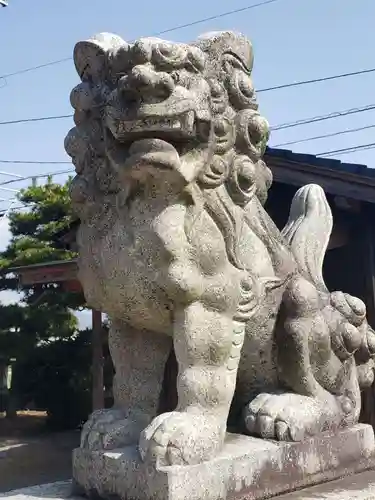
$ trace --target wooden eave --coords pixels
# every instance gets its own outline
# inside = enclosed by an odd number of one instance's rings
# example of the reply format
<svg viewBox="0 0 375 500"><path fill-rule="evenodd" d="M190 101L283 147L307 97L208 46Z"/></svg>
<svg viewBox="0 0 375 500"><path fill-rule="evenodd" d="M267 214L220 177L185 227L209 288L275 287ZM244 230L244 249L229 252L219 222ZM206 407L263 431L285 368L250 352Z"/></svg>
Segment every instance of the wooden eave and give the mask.
<svg viewBox="0 0 375 500"><path fill-rule="evenodd" d="M78 269L76 260L70 260L66 261L56 261L25 266L21 266L8 269L7 271L18 275L20 280L20 284L24 286L31 286L39 284L57 283L66 282L79 282L78 277Z"/></svg>
<svg viewBox="0 0 375 500"><path fill-rule="evenodd" d="M343 163L338 160L320 158L310 155L304 155L270 148L265 155L265 160L273 174L274 181L281 183L300 187L307 184L315 183L320 185L326 192L330 194L358 200L371 203L375 203L375 172L364 165L348 164Z"/></svg>

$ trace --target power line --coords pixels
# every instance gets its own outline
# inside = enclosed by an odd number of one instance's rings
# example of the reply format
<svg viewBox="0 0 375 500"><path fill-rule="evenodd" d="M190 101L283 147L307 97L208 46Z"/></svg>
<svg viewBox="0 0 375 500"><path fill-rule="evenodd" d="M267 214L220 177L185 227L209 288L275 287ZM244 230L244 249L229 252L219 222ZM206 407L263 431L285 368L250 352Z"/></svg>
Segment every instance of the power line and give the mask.
<svg viewBox="0 0 375 500"><path fill-rule="evenodd" d="M6 218L10 212L16 200L14 198L13 200L9 200L11 201L7 209L0 211L0 215L1 219L2 220ZM16 208L22 208L20 207L13 207Z"/></svg>
<svg viewBox="0 0 375 500"><path fill-rule="evenodd" d="M369 68L361 70L337 74L324 77L298 81L260 89L257 90L258 93L272 91L299 86L324 82L355 76L367 74L375 72L375 68ZM221 13L194 21L163 30L162 30L150 36L157 36L200 24L250 10L259 7L274 3L280 0L266 0L261 2ZM71 60L71 56L46 63L22 69L12 73L1 75L0 78L5 80L8 78L29 72L55 65ZM27 120L16 120L11 122L0 122L0 124L19 123ZM67 118L73 115L63 115L58 118ZM38 121L38 119L30 119L29 121ZM53 119L51 118L43 118L46 119Z"/></svg>
<svg viewBox="0 0 375 500"><path fill-rule="evenodd" d="M158 32L150 36L158 36L185 28L193 26L204 23L208 21L214 20L229 16L235 14L240 13L262 6L277 2L278 0L268 0L261 2L240 8L231 10L232 11L227 11L223 13L200 19L189 23L184 24Z"/></svg>
<svg viewBox="0 0 375 500"><path fill-rule="evenodd" d="M313 123L327 120L349 115L370 111L375 109L375 104L371 104L366 106L347 109L342 111L337 111L324 115L320 115L291 122L284 123L270 127L270 131L277 131ZM59 115L55 116L51 116L23 119L4 122L0 122L0 125L5 125L18 123L37 122L65 118L70 118L74 115ZM32 163L27 161L22 161L0 160L0 163ZM42 162L36 161L36 164L68 164L71 162Z"/></svg>
<svg viewBox="0 0 375 500"><path fill-rule="evenodd" d="M7 181L0 183L0 189L7 189L2 187L4 185L25 180L43 178L51 176L60 175L70 173L74 173L70 170L63 170L65 171L51 172L42 174L27 176ZM12 207L12 206L17 200L17 198L12 198L5 200L1 200L11 202L11 205L6 209L0 209L0 218L4 218L11 210L23 209L28 208L23 205ZM13 192L17 192L19 191L13 190L8 190ZM11 175L6 173L2 173L6 175Z"/></svg>
<svg viewBox="0 0 375 500"><path fill-rule="evenodd" d="M10 180L6 181L0 183L0 186L8 185L9 184L26 180L30 180L34 179L43 178L51 176L61 175L71 173L69 174L74 174L74 170L62 170L62 171L43 173L45 174L40 174L27 176L20 178Z"/></svg>
<svg viewBox="0 0 375 500"><path fill-rule="evenodd" d="M179 25L155 33L150 37L154 37L173 32L182 29L204 23L210 21L226 17L235 14L244 12L252 9L274 3L281 0L265 0L254 4L253 4L240 8L231 10L211 16L193 21L188 23ZM8 78L29 72L51 66L66 62L72 59L71 57L68 57L56 60L46 63L19 70L15 72L2 75L0 75L0 80L1 78L5 79Z"/></svg>
<svg viewBox="0 0 375 500"><path fill-rule="evenodd" d="M297 126L304 125L336 118L340 117L364 112L369 111L375 109L375 104L371 104L366 106L348 109L346 110L333 112L326 115L320 115L305 119L285 123L271 127L270 128L271 131L283 130L285 129L292 128Z"/></svg>
<svg viewBox="0 0 375 500"><path fill-rule="evenodd" d="M0 190L4 190L10 192L18 193L20 191L17 189L5 188L1 186L0 185Z"/></svg>
<svg viewBox="0 0 375 500"><path fill-rule="evenodd" d="M55 165L64 164L71 164L71 162L67 161L41 161L35 160L37 161L27 160L0 160L0 163L5 164L31 164L44 165L44 164L48 165L57 164Z"/></svg>
<svg viewBox="0 0 375 500"><path fill-rule="evenodd" d="M280 85L266 88L258 90L257 93L271 91L283 89L293 87L324 82L343 78L365 74L371 73L375 72L375 68L366 69L352 72L338 74L325 77L317 78L313 79L294 82Z"/></svg>
<svg viewBox="0 0 375 500"><path fill-rule="evenodd" d="M7 209L0 209L0 220L4 219L10 212L10 211L26 209L29 208L23 205L13 206L12 207L13 203L11 203L11 207L10 205Z"/></svg>
<svg viewBox="0 0 375 500"><path fill-rule="evenodd" d="M352 152L366 150L375 148L375 142L372 143L364 144L340 149L332 150L325 152L316 154L315 156L324 157L328 157L333 155L337 155L350 153Z"/></svg>
<svg viewBox="0 0 375 500"><path fill-rule="evenodd" d="M271 146L275 148L280 148L286 146L317 140L322 139L338 136L345 134L352 133L356 132L370 129L375 128L375 124L366 126L355 128L348 129L327 134L309 137L297 140L281 143Z"/></svg>
<svg viewBox="0 0 375 500"><path fill-rule="evenodd" d="M261 93L295 87L329 81L367 74L375 72L375 68L369 68L367 69L327 76L313 79L305 80L269 87L257 89L257 93ZM279 0L267 0L269 1L234 10L199 20L155 33L153 36L157 36L177 30L227 16L235 13L239 13L268 3L272 3ZM54 65L71 60L71 57L69 57L47 63L4 75L0 76L0 79L4 79L21 74ZM0 122L0 124L18 123L20 122L16 120L9 122ZM74 115L62 115L58 118L68 118ZM38 119L31 119L27 121L38 121Z"/></svg>
<svg viewBox="0 0 375 500"><path fill-rule="evenodd" d="M6 125L22 123L31 122L36 122L40 121L53 120L69 118L73 117L73 113L68 115L60 115L52 116L40 117L23 119L7 121L0 122L0 125Z"/></svg>
<svg viewBox="0 0 375 500"><path fill-rule="evenodd" d="M55 65L65 62L66 62L72 59L71 57L67 57L62 59L56 60L42 64L22 69L12 73L5 74L0 76L0 79L5 79L22 74L36 70Z"/></svg>
<svg viewBox="0 0 375 500"><path fill-rule="evenodd" d="M1 171L0 170L0 175L8 176L21 179L23 178L23 176L7 172Z"/></svg>

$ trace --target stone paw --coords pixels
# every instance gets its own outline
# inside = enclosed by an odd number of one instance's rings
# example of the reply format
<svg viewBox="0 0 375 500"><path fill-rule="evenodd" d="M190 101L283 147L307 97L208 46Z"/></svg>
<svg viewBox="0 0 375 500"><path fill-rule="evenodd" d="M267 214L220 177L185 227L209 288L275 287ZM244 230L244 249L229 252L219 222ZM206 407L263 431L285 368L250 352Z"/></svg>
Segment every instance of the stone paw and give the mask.
<svg viewBox="0 0 375 500"><path fill-rule="evenodd" d="M122 410L114 409L109 409L105 410L98 410L93 413L82 429L81 438L81 448L86 448L92 450L109 450L136 443L143 428L149 423L149 419L147 420L141 417L135 418L125 416L125 414Z"/></svg>
<svg viewBox="0 0 375 500"><path fill-rule="evenodd" d="M210 459L220 451L223 445L226 425L213 416L200 413L186 413L176 411L159 415L141 434L139 445L139 449L142 459L154 463L158 466L173 465L194 465Z"/></svg>
<svg viewBox="0 0 375 500"><path fill-rule="evenodd" d="M334 430L338 428L347 414L351 412L353 408L349 399L345 397L334 397L329 395L325 401L310 397L291 393L275 394L262 393L247 405L244 412L244 418L245 426L249 434L257 435L267 439L274 439L282 441L300 441L309 436L313 436L327 430Z"/></svg>

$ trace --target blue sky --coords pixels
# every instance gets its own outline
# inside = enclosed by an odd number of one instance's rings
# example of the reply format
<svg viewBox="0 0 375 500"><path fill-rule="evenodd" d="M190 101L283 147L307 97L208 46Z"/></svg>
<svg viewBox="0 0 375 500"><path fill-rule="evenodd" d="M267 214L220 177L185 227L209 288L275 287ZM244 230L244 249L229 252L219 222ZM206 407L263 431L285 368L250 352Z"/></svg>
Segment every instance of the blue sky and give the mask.
<svg viewBox="0 0 375 500"><path fill-rule="evenodd" d="M245 33L253 42L255 54L254 81L257 89L294 81L367 68L375 65L373 50L375 46L375 2L371 0L279 0L272 4L172 32L165 37L183 41L194 39L198 34L215 29L233 29ZM258 2L260 0L235 0L231 2L192 0L180 3L170 0L127 2L123 0L67 0L60 2L48 0L29 1L9 0L9 7L0 10L0 35L2 43L0 74L9 74L21 69L71 56L75 42L101 31L113 31L128 40ZM260 109L272 125L342 109L366 105L375 102L375 73L336 81L259 94ZM71 60L57 65L0 80L0 121L70 113L69 95L71 88L79 81ZM71 119L0 126L0 160L68 161L63 148L63 139L71 124ZM270 144L337 131L350 127L372 124L375 117L375 110L361 114L273 133ZM294 150L314 153L374 141L375 129L297 145ZM51 165L0 165L0 169L21 175L62 170L65 166ZM342 156L343 160L371 164L375 153L368 151Z"/></svg>
<svg viewBox="0 0 375 500"><path fill-rule="evenodd" d="M375 4L374 0L279 0L274 3L251 10L174 31L164 37L181 41L189 41L205 31L228 29L241 31L253 41L255 55L254 82L257 89L300 80L364 69L375 66ZM9 0L9 6L0 10L0 35L2 46L0 53L0 74L9 74L25 68L70 56L76 42L101 31L114 32L129 40L255 3L260 0L209 1L193 0L182 2L167 0L134 2L122 0L65 0L61 2L46 0L31 1ZM260 110L272 125L375 103L375 73L323 83L259 94ZM60 64L0 80L0 121L70 113L69 92L79 81L70 60ZM0 126L0 160L68 161L62 145L64 136L72 124L70 119ZM375 124L375 110L360 114L274 133L271 137L270 145L296 139ZM313 154L354 145L375 142L375 128L361 132L295 145L294 150ZM44 165L0 164L0 169L20 175L29 175L61 170L69 165ZM375 149L343 156L342 160L372 165L375 159ZM4 219L0 224L0 248L7 242L7 225ZM0 197L12 196L10 192L1 192ZM24 184L20 183L12 186L17 189ZM0 182L7 179L0 175Z"/></svg>

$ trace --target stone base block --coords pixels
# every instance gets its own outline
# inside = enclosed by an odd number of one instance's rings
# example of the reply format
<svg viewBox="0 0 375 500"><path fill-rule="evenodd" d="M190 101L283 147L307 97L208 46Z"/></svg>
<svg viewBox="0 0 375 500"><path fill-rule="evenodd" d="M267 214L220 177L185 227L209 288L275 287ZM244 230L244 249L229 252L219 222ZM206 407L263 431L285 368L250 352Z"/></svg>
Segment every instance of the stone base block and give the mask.
<svg viewBox="0 0 375 500"><path fill-rule="evenodd" d="M277 500L375 500L375 470L372 470L364 472L327 483L321 484L283 495L278 497Z"/></svg>
<svg viewBox="0 0 375 500"><path fill-rule="evenodd" d="M337 480L278 496L276 500L375 500L375 471L371 470ZM9 500L84 500L83 497L71 496L71 482L66 481L31 487L9 492L0 496L0 497ZM253 497L249 496L247 498L251 499Z"/></svg>
<svg viewBox="0 0 375 500"><path fill-rule="evenodd" d="M73 460L74 494L85 494L92 497L101 497L107 499L119 498L123 500L200 500L242 499L251 500L267 498L328 481L375 467L375 442L372 427L365 425L358 425L333 435L323 434L300 443L283 443L268 441L240 435L228 434L223 451L213 460L194 466L175 466L155 468L141 462L136 447L129 447L109 452L92 452L82 449L75 450Z"/></svg>

